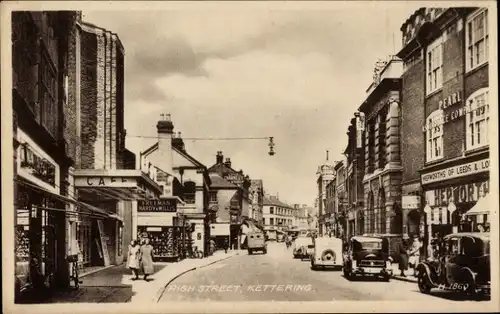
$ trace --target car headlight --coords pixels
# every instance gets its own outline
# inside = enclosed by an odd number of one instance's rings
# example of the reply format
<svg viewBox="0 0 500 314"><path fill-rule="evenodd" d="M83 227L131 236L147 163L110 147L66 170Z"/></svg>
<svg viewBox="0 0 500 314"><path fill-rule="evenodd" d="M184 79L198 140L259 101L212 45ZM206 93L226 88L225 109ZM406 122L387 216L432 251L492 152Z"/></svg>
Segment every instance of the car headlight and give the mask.
<svg viewBox="0 0 500 314"><path fill-rule="evenodd" d="M356 268L357 267L357 263L354 259L352 262L352 268Z"/></svg>

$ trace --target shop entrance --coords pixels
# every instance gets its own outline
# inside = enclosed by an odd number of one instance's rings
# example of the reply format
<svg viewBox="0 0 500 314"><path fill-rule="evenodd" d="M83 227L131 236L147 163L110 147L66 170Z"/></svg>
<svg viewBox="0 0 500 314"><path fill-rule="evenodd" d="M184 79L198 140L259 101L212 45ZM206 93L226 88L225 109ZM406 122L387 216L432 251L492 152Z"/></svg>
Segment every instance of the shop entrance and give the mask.
<svg viewBox="0 0 500 314"><path fill-rule="evenodd" d="M420 233L420 227L421 215L419 211L420 210L414 209L408 213L407 218L407 231L409 236L411 237L414 235L419 235Z"/></svg>

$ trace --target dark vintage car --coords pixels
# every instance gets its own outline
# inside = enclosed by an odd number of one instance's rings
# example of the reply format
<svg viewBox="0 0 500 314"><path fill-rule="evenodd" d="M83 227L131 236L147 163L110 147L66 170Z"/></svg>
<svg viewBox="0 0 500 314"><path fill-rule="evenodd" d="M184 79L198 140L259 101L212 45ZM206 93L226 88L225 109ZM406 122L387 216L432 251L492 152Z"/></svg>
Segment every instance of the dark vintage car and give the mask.
<svg viewBox="0 0 500 314"><path fill-rule="evenodd" d="M432 288L444 290L451 290L464 293L468 295L479 294L490 294L491 271L490 266L490 238L489 233L472 232L474 233L456 233L445 236L442 241L438 244L438 251L435 258L422 262L417 266L418 274L418 284L419 290L423 293L429 293Z"/></svg>
<svg viewBox="0 0 500 314"><path fill-rule="evenodd" d="M386 281L390 281L392 274L391 260L389 254L389 243L387 238L372 236L354 236L348 241L344 254L343 272L345 278L350 279L357 275L366 276L374 276L383 278Z"/></svg>

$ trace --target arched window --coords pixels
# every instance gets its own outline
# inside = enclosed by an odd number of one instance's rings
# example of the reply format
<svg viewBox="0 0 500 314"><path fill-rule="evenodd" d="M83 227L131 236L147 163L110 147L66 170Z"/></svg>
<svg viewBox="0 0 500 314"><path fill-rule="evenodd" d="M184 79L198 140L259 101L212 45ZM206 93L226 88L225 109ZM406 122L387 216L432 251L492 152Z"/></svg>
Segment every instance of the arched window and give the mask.
<svg viewBox="0 0 500 314"><path fill-rule="evenodd" d="M368 197L368 212L367 221L368 227L367 229L368 233L373 233L375 228L374 206L374 196L372 191L370 191Z"/></svg>
<svg viewBox="0 0 500 314"><path fill-rule="evenodd" d="M380 219L380 232L383 233L381 234L386 233L386 209L385 205L386 201L385 192L383 188L379 190L379 199Z"/></svg>
<svg viewBox="0 0 500 314"><path fill-rule="evenodd" d="M428 162L437 160L443 158L443 112L440 108L429 115L426 120L426 161Z"/></svg>
<svg viewBox="0 0 500 314"><path fill-rule="evenodd" d="M479 148L488 145L488 136L489 114L489 88L484 88L475 92L468 97L466 104L467 108L466 121L466 149L469 150Z"/></svg>

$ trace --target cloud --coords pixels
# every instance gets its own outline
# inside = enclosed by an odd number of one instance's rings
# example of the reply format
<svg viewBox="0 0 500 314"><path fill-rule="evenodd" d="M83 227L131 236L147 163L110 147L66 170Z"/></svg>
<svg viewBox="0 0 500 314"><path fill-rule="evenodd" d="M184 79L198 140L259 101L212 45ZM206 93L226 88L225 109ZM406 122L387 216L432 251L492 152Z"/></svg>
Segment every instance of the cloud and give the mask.
<svg viewBox="0 0 500 314"><path fill-rule="evenodd" d="M329 150L333 160L339 158L347 143L346 131L350 119L366 96L365 91L371 81L373 65L377 59L393 52L399 45L399 26L415 8L399 7L391 10L372 4L357 10L289 10L222 10L204 11L200 10L140 12L87 12L85 19L118 33L126 49L126 127L129 135L149 136L153 138L127 137L127 147L136 152L144 149L155 142L156 122L162 113L171 112L176 131L181 131L185 137L274 137L276 145L276 156L268 156L268 139L236 141L185 141L189 153L208 166L214 164L216 151L222 150L226 157L230 157L236 169L242 169L252 177L263 179L265 188L289 203L311 203L316 195L315 176L318 164L324 161L325 150Z"/></svg>

